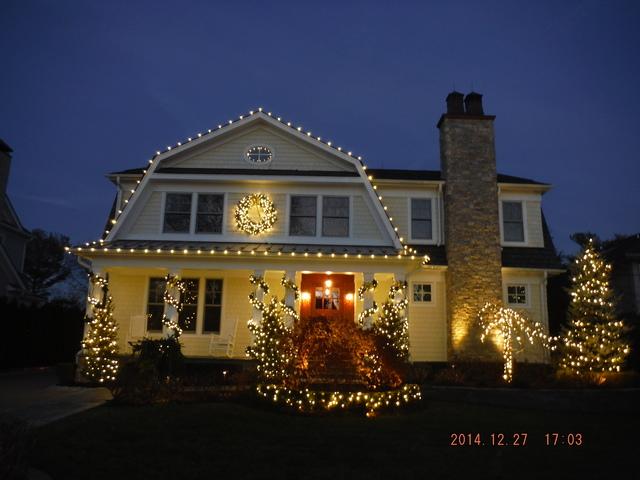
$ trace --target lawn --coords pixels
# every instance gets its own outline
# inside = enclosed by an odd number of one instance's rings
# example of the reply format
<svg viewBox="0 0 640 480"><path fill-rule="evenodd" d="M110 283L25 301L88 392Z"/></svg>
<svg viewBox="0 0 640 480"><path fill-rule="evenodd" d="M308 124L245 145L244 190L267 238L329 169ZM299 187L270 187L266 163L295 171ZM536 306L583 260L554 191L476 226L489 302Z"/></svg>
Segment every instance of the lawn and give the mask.
<svg viewBox="0 0 640 480"><path fill-rule="evenodd" d="M249 402L181 404L141 407L104 406L75 415L41 428L37 432L31 464L47 472L55 479L75 480L132 479L294 478L371 479L405 478L436 479L458 478L465 473L469 479L488 478L605 478L617 472L635 471L639 420L612 412L605 415L498 407L427 401L414 410L369 419L354 415L311 417L278 412ZM491 433L504 433L506 442L512 442L512 433L528 433L526 446L450 446L451 433L481 433L484 443L491 444ZM545 432L582 433L582 446L545 446Z"/></svg>

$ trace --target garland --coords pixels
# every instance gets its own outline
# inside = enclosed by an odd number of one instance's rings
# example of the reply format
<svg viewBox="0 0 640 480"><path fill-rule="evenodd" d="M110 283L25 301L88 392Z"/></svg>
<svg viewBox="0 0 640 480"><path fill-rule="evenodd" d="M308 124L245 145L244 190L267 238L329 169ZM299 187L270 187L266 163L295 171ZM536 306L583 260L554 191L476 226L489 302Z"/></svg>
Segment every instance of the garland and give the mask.
<svg viewBox="0 0 640 480"><path fill-rule="evenodd" d="M358 290L358 299L363 300L365 292L369 291L373 292L377 288L378 284L377 280L375 278L368 282L364 282L360 288Z"/></svg>
<svg viewBox="0 0 640 480"><path fill-rule="evenodd" d="M281 285L285 287L285 289L292 290L294 293L294 299L297 300L299 299L300 295L299 291L299 287L296 285L294 281L286 278L286 274L284 274L281 280Z"/></svg>
<svg viewBox="0 0 640 480"><path fill-rule="evenodd" d="M172 274L167 274L165 278L166 284L165 290L163 295L163 299L165 303L175 308L178 313L182 311L183 305L181 298L187 291L186 283L177 276ZM163 312L162 320L170 334L170 336L177 338L181 335L183 331L177 322L171 319ZM172 293L177 290L178 295L177 299Z"/></svg>
<svg viewBox="0 0 640 480"><path fill-rule="evenodd" d="M259 288L266 294L268 294L270 288L262 276L258 276L251 274L249 277L249 282L254 285L258 285Z"/></svg>

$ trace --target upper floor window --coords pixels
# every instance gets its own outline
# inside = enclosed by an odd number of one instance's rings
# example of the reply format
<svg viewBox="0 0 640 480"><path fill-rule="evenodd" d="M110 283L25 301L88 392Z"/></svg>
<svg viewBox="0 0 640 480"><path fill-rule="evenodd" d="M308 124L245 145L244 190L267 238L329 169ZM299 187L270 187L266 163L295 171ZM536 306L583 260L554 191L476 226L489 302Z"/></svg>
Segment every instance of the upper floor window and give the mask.
<svg viewBox="0 0 640 480"><path fill-rule="evenodd" d="M220 194L198 194L197 210L196 215L196 233L222 233L223 214L224 202L224 196Z"/></svg>
<svg viewBox="0 0 640 480"><path fill-rule="evenodd" d="M178 315L178 326L184 331L194 333L196 329L197 313L198 301L199 279L183 279L187 290L181 294L180 302L182 303L182 308Z"/></svg>
<svg viewBox="0 0 640 480"><path fill-rule="evenodd" d="M507 303L511 305L527 305L527 294L525 285L507 285Z"/></svg>
<svg viewBox="0 0 640 480"><path fill-rule="evenodd" d="M504 201L502 204L503 232L503 237L505 242L524 242L524 234L523 209L522 202L516 201Z"/></svg>
<svg viewBox="0 0 640 480"><path fill-rule="evenodd" d="M192 193L167 193L166 197L164 215L164 224L163 231L167 233L189 233L190 228Z"/></svg>
<svg viewBox="0 0 640 480"><path fill-rule="evenodd" d="M411 238L416 239L432 239L432 214L431 199L417 198L413 198L411 201Z"/></svg>
<svg viewBox="0 0 640 480"><path fill-rule="evenodd" d="M265 164L271 161L273 157L272 150L268 147L260 145L249 147L246 152L246 158L250 163L259 164Z"/></svg>
<svg viewBox="0 0 640 480"><path fill-rule="evenodd" d="M289 233L293 236L316 236L317 197L313 196L292 196L290 204L290 222Z"/></svg>
<svg viewBox="0 0 640 480"><path fill-rule="evenodd" d="M164 293L166 285L165 279L160 277L153 277L149 279L149 284L147 304L147 332L161 332L163 328L164 300Z"/></svg>
<svg viewBox="0 0 640 480"><path fill-rule="evenodd" d="M349 234L349 197L323 197L323 203L322 232L323 236L340 237L347 237Z"/></svg>

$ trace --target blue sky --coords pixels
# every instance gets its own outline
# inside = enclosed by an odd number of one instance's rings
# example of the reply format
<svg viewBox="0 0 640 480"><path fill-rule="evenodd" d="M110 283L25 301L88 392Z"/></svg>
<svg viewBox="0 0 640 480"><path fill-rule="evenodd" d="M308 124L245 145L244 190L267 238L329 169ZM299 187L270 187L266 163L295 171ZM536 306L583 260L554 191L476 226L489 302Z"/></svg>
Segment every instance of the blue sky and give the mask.
<svg viewBox="0 0 640 480"><path fill-rule="evenodd" d="M640 231L640 93L638 2L609 1L523 2L359 2L69 1L4 0L0 5L0 50L3 68L0 77L0 136L15 149L8 192L26 227L62 232L77 242L98 238L115 193L104 173L143 165L156 150L261 106L365 157L371 167L439 169L437 120L444 109L444 96L454 88L465 93L473 89L484 95L485 112L495 114L498 171L552 183L555 188L545 196L544 208L557 247L567 253L576 249L568 237L571 232L591 230L603 237Z"/></svg>

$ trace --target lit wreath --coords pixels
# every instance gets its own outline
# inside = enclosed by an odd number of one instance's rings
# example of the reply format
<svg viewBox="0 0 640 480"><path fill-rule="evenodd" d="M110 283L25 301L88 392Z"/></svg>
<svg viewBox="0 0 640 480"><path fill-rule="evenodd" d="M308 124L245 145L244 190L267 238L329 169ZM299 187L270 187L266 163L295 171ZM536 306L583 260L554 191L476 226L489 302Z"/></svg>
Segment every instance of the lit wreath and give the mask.
<svg viewBox="0 0 640 480"><path fill-rule="evenodd" d="M237 228L242 231L250 235L258 235L272 228L277 219L277 212L275 207L271 200L264 194L251 194L242 198L238 203L235 210L235 217ZM249 217L249 212L251 208L257 206L262 210L260 222L253 222Z"/></svg>

